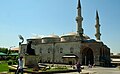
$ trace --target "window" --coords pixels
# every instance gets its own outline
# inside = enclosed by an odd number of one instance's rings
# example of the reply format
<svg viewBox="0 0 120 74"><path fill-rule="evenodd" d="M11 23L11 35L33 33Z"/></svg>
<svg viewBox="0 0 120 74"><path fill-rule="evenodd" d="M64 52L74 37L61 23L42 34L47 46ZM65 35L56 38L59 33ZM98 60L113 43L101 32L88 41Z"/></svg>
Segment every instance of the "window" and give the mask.
<svg viewBox="0 0 120 74"><path fill-rule="evenodd" d="M70 53L73 53L74 52L74 48L71 47L70 49Z"/></svg>
<svg viewBox="0 0 120 74"><path fill-rule="evenodd" d="M25 54L26 53L24 48L23 53Z"/></svg>
<svg viewBox="0 0 120 74"><path fill-rule="evenodd" d="M38 58L40 64L42 61L42 60L41 56Z"/></svg>
<svg viewBox="0 0 120 74"><path fill-rule="evenodd" d="M34 41L33 44L36 45L38 44L37 41Z"/></svg>
<svg viewBox="0 0 120 74"><path fill-rule="evenodd" d="M63 48L60 48L60 53L63 53Z"/></svg>
<svg viewBox="0 0 120 74"><path fill-rule="evenodd" d="M51 58L49 57L47 57L47 62L50 63Z"/></svg>
<svg viewBox="0 0 120 74"><path fill-rule="evenodd" d="M48 48L48 53L50 53L50 48Z"/></svg>
<svg viewBox="0 0 120 74"><path fill-rule="evenodd" d="M42 53L42 49L40 48L39 52Z"/></svg>

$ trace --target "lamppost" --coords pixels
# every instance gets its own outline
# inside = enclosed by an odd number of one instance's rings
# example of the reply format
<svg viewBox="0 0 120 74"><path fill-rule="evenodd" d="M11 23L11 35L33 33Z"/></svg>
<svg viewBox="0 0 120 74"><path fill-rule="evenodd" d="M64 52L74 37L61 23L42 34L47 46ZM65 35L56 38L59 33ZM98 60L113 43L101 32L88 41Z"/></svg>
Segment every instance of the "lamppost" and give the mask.
<svg viewBox="0 0 120 74"><path fill-rule="evenodd" d="M18 36L21 41L20 43L19 41L19 55L17 56L20 56L21 50L21 45L24 41L24 38L20 35L18 35Z"/></svg>
<svg viewBox="0 0 120 74"><path fill-rule="evenodd" d="M20 35L18 35L20 40L22 41L18 43L20 44L18 45L20 45L24 42L24 38Z"/></svg>
<svg viewBox="0 0 120 74"><path fill-rule="evenodd" d="M10 53L12 52L10 52L13 47L16 47L14 46L10 46L8 52L8 56Z"/></svg>

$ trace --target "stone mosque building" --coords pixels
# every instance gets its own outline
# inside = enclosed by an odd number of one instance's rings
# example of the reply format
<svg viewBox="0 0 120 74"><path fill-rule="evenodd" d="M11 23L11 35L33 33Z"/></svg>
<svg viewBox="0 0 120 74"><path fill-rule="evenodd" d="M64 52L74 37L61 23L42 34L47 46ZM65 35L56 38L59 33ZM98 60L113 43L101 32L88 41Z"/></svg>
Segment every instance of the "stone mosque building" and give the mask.
<svg viewBox="0 0 120 74"><path fill-rule="evenodd" d="M32 63L39 63L37 62L46 63L52 63L71 64L75 64L78 60L83 65L87 65L89 64L94 65L92 64L99 65L103 65L101 66L109 65L110 63L110 48L105 45L100 39L101 33L100 34L100 29L99 18L98 11L96 11L96 21L95 25L96 31L95 35L96 39L92 39L88 36L84 34L84 29L82 28L82 24L83 18L81 12L81 7L80 0L78 0L77 11L76 24L77 22L77 32L72 32L61 36L53 35L46 36L41 38L42 37L36 37L28 39L27 40L28 43L31 42L31 48L34 49L35 55L25 55L27 50L27 45L29 44L21 44L20 47L20 55L24 55L25 59L25 64L28 65Z"/></svg>

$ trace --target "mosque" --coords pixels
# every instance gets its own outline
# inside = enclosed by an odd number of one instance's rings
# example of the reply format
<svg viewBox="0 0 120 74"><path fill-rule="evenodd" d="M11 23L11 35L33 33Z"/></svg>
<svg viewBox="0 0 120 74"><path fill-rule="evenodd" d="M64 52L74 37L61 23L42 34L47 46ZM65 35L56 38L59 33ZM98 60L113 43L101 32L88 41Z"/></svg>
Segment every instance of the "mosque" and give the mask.
<svg viewBox="0 0 120 74"><path fill-rule="evenodd" d="M77 25L77 31L62 35L62 36L55 35L53 34L48 36L42 37L36 37L28 39L27 40L28 43L31 42L31 48L34 49L35 55L25 55L27 48L27 44L21 44L20 47L20 54L25 56L25 64L28 65L32 63L30 62L37 63L35 62L47 63L51 63L68 64L75 64L79 60L82 65L86 65L90 64L93 65L93 64L101 66L109 65L110 63L110 48L105 45L100 39L101 34L100 32L99 15L97 10L96 13L96 21L95 25L96 31L95 35L96 39L92 39L88 36L84 34L84 29L82 28L82 24L83 18L81 12L81 5L80 0L78 0L77 11L76 21Z"/></svg>

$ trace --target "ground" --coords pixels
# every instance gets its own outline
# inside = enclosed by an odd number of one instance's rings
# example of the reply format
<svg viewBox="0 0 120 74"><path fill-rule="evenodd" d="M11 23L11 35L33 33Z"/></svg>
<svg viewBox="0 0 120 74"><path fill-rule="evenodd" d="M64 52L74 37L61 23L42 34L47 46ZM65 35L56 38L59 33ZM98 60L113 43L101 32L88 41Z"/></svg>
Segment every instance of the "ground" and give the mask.
<svg viewBox="0 0 120 74"><path fill-rule="evenodd" d="M89 68L86 67L83 71L84 72L89 72L89 74L120 74L120 70L117 68L109 68L101 67ZM71 72L69 73L55 73L58 74L80 74L77 72Z"/></svg>
<svg viewBox="0 0 120 74"><path fill-rule="evenodd" d="M112 68L104 67L100 67L96 66L98 67L88 68L86 65L83 70L81 71L85 73L89 72L89 74L120 74L120 69L118 68ZM6 63L2 63L1 65L0 63L0 71L2 72L6 72L5 74L8 74L9 74L9 73L7 73L8 71L8 65ZM58 74L80 74L77 72L71 72L69 73L55 73ZM11 74L15 74L14 73L10 73ZM3 69L4 69L4 70L3 71ZM27 74L27 73L26 72L26 74Z"/></svg>

